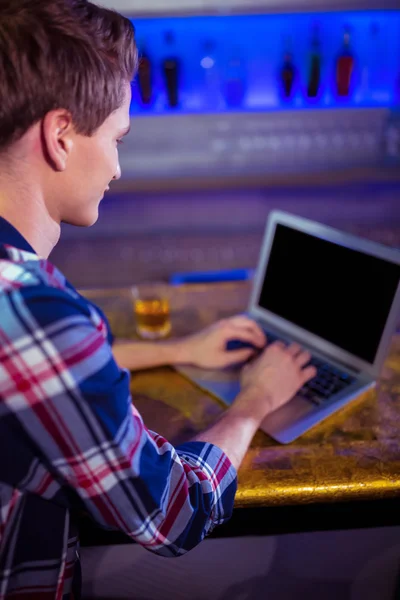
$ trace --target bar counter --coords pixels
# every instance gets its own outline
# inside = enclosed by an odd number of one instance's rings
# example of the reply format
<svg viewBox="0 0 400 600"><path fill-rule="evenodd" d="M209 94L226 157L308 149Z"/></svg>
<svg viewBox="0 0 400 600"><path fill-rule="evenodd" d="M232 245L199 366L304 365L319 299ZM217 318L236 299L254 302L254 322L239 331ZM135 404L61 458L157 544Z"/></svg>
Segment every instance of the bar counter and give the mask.
<svg viewBox="0 0 400 600"><path fill-rule="evenodd" d="M235 507L250 509L318 504L344 503L364 500L375 501L396 499L400 493L400 334L393 337L392 347L376 389L369 391L289 445L280 445L261 431L256 434L239 472L239 484ZM171 368L165 367L133 373L131 386L134 403L142 415L147 426L163 435L175 444L185 441L211 424L225 408L222 403L197 387ZM246 309L250 290L250 283L233 283L181 286L172 288L171 311L174 337L193 332L221 318L233 315ZM116 337L135 338L135 326L129 289L83 290L83 294L104 309Z"/></svg>

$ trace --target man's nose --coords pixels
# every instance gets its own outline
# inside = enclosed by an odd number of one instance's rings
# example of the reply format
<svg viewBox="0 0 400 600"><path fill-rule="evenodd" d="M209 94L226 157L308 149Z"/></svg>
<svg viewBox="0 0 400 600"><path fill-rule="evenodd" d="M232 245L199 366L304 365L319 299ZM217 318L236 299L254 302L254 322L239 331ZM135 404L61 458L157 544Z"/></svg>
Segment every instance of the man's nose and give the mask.
<svg viewBox="0 0 400 600"><path fill-rule="evenodd" d="M121 168L119 163L118 163L116 172L113 178L113 180L119 180L121 177Z"/></svg>

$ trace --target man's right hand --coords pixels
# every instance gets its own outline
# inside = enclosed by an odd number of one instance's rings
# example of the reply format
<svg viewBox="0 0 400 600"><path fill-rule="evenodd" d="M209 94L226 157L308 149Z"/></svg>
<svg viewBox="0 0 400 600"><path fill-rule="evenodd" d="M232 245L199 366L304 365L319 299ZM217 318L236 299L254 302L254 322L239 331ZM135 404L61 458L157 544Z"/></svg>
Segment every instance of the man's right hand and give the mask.
<svg viewBox="0 0 400 600"><path fill-rule="evenodd" d="M259 357L244 367L241 376L241 391L235 402L234 407L243 415L257 420L259 425L266 416L291 400L303 385L309 380L316 376L317 370L312 366L307 366L311 358L311 354L303 349L296 343L286 346L281 342L277 342L267 347Z"/></svg>

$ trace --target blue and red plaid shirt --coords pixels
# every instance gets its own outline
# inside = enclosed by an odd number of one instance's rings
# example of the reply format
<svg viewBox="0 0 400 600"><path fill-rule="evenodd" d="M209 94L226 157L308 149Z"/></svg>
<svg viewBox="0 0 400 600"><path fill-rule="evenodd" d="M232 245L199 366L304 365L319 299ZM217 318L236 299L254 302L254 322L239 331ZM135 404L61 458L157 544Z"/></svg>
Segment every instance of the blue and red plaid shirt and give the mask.
<svg viewBox="0 0 400 600"><path fill-rule="evenodd" d="M100 527L122 531L149 550L164 556L178 556L193 548L216 526L230 517L237 483L236 472L226 455L217 447L207 443L191 442L175 448L159 435L148 430L132 404L129 373L119 368L113 357L111 346L112 338L107 321L102 312L79 294L50 262L39 258L24 238L6 221L0 218L0 593L0 599L43 600L70 598L74 572L78 559L77 515L85 510Z"/></svg>

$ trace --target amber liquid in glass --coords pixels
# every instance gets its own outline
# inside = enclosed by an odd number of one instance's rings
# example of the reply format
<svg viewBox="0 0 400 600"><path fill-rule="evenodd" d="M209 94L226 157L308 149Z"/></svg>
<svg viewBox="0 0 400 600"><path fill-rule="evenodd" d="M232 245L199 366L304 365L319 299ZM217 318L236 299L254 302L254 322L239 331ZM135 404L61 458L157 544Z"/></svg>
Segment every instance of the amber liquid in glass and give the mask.
<svg viewBox="0 0 400 600"><path fill-rule="evenodd" d="M148 298L135 300L134 305L134 310L136 318L136 326L138 335L143 338L150 339L155 339L167 336L171 330L169 303L165 298L150 297Z"/></svg>

